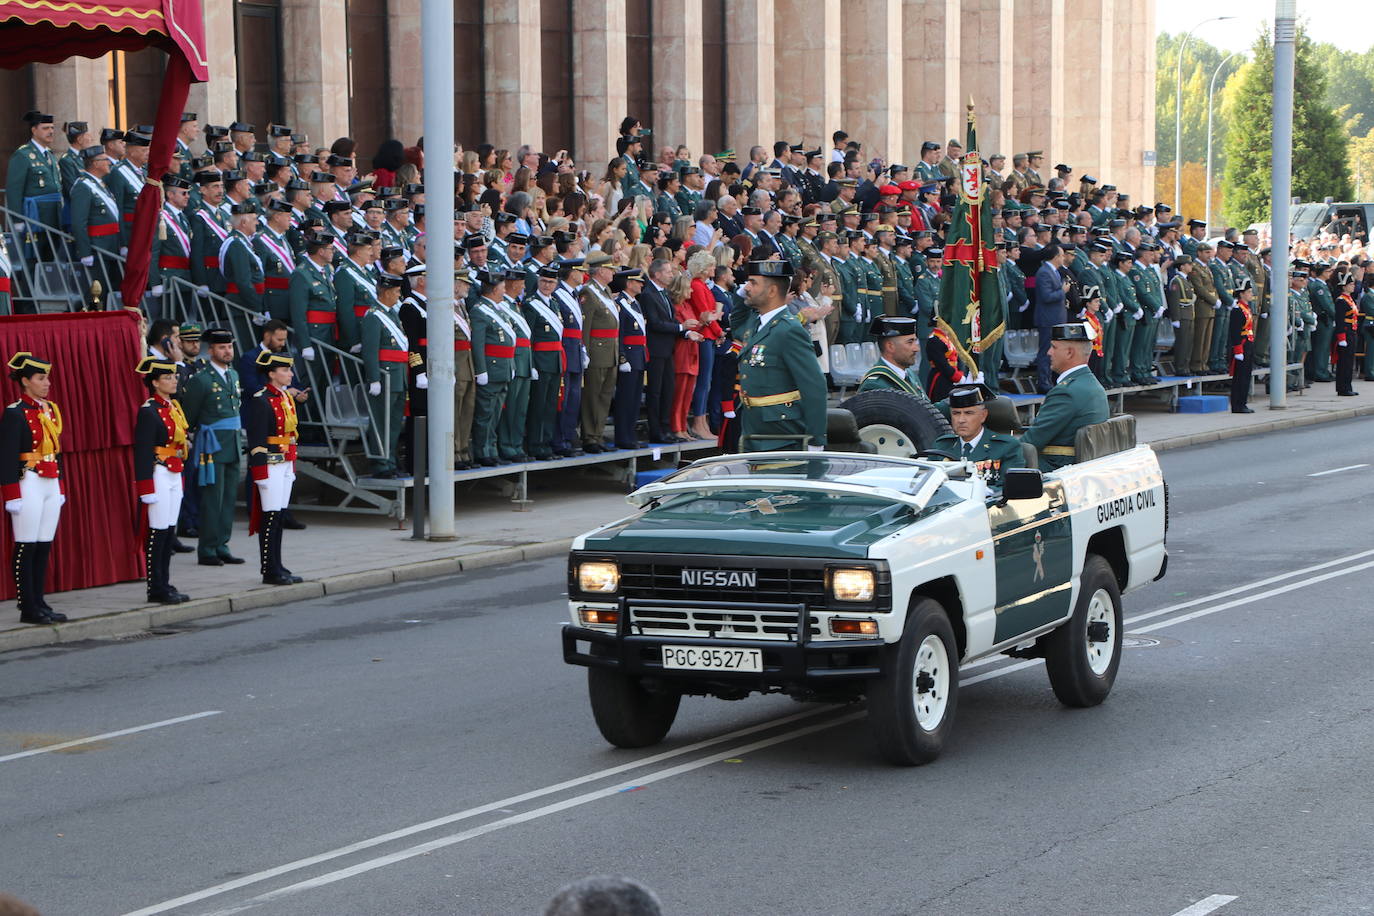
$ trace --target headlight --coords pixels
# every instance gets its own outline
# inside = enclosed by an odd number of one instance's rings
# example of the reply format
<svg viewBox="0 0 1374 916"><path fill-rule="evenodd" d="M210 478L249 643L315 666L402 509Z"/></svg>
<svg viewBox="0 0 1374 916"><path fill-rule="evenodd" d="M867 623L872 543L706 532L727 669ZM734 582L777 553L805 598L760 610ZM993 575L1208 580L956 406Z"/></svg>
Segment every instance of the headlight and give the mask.
<svg viewBox="0 0 1374 916"><path fill-rule="evenodd" d="M833 569L830 573L830 591L835 600L849 602L871 602L874 598L876 589L874 572L870 569L852 568L850 569Z"/></svg>
<svg viewBox="0 0 1374 916"><path fill-rule="evenodd" d="M580 562L578 569L578 589L584 593L605 594L613 593L618 589L619 577L618 564L613 561Z"/></svg>

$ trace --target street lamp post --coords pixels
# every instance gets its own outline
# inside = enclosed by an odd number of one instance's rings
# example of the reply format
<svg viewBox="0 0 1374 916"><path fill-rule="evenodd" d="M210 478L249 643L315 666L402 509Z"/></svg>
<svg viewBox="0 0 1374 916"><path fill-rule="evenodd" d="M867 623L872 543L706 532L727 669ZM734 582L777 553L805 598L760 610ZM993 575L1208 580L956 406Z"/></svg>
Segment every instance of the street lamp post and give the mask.
<svg viewBox="0 0 1374 916"><path fill-rule="evenodd" d="M1175 190L1174 211L1175 215L1181 213L1181 171L1182 166L1181 145L1181 106L1182 84L1181 68L1182 60L1186 46L1196 29L1210 22L1234 19L1234 16L1220 16L1206 19L1198 23L1188 31L1180 45L1176 66L1176 123L1175 154Z"/></svg>
<svg viewBox="0 0 1374 916"><path fill-rule="evenodd" d="M1205 193L1206 197L1205 210L1205 221L1207 225L1207 235L1212 235L1211 225L1213 164L1213 99L1217 77L1226 64L1235 56L1234 52L1224 59L1215 70L1210 82L1208 96L1207 146L1206 161Z"/></svg>
<svg viewBox="0 0 1374 916"><path fill-rule="evenodd" d="M1275 0L1272 152L1271 231L1272 294L1269 307L1270 409L1285 408L1286 392L1290 230L1289 221L1291 186L1297 0Z"/></svg>

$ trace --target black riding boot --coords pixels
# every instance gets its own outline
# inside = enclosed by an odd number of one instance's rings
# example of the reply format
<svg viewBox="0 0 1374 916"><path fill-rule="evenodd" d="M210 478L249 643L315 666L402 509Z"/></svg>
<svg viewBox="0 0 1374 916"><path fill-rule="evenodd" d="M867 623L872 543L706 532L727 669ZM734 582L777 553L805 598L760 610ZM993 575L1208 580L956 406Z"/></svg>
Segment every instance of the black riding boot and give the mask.
<svg viewBox="0 0 1374 916"><path fill-rule="evenodd" d="M170 562L175 549L176 540L175 525L162 530L164 546L161 555L161 580L170 595L174 596L179 603L189 600L189 596L180 592L170 581Z"/></svg>
<svg viewBox="0 0 1374 916"><path fill-rule="evenodd" d="M45 624L53 622L46 613L34 607L32 603L30 571L35 559L36 545L32 542L16 542L13 547L12 571L15 583L17 604L21 622L36 624Z"/></svg>
<svg viewBox="0 0 1374 916"><path fill-rule="evenodd" d="M36 543L36 558L31 574L31 582L34 606L39 609L54 622L64 622L68 620L67 616L56 612L46 603L44 595L46 576L52 545L51 541L41 541Z"/></svg>

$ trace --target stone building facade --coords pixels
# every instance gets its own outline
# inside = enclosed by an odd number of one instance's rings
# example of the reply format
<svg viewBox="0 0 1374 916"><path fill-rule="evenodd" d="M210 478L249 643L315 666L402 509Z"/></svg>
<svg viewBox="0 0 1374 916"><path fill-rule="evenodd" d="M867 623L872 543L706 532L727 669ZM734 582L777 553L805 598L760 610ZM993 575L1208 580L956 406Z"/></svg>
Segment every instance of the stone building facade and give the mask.
<svg viewBox="0 0 1374 916"><path fill-rule="evenodd" d="M963 137L964 109L971 96L978 110L982 153L1045 149L1048 167L1059 161L1118 185L1138 202L1152 197L1153 167L1145 163L1154 138L1155 29L1154 0L454 0L457 139L468 147L484 141L512 150L524 142L550 152L566 147L583 167L599 173L612 155L617 124L629 112L653 129L656 145L686 143L695 155L734 148L742 159L750 146L782 139L825 147L837 127L863 142L865 154L912 163L923 141ZM193 88L188 106L208 122L288 123L322 146L342 135L355 136L363 162L390 135L412 144L422 132L420 0L204 0L212 80ZM0 72L0 140L10 150L28 135L18 117L31 106L98 126L126 127L152 120L163 59L159 51L143 51Z"/></svg>

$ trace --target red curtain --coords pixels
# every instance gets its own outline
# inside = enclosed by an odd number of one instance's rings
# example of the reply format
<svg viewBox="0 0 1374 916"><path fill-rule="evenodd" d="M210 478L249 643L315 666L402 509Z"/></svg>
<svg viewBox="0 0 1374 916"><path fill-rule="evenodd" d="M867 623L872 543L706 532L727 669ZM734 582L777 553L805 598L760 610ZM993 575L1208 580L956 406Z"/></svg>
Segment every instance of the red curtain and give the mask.
<svg viewBox="0 0 1374 916"><path fill-rule="evenodd" d="M86 588L142 578L143 556L137 532L142 510L135 496L132 449L137 408L147 396L134 367L143 354L136 316L124 311L0 318L0 360L7 361L14 352L25 349L53 363L51 397L63 414L64 427L61 440L67 499L58 528L49 569L48 588L52 591ZM18 385L6 376L0 379L0 395L8 405L19 397ZM6 523L0 525L0 558L9 558L12 548L12 528ZM9 600L16 596L12 577L0 577L0 599Z"/></svg>
<svg viewBox="0 0 1374 916"><path fill-rule="evenodd" d="M192 76L190 66L180 54L171 54L169 58L163 81L150 151L147 181L140 194L136 206L134 223L121 290L124 305L128 308L138 308L146 288L150 270L151 248L162 202L161 177L168 170Z"/></svg>

